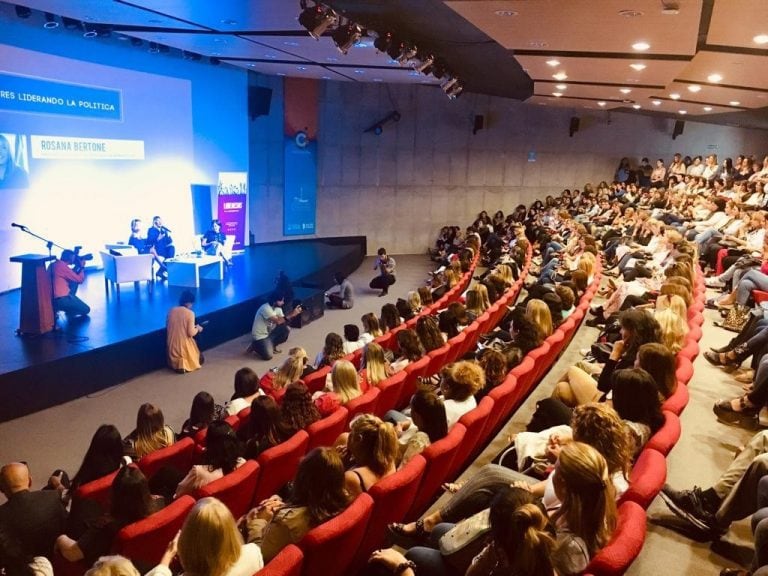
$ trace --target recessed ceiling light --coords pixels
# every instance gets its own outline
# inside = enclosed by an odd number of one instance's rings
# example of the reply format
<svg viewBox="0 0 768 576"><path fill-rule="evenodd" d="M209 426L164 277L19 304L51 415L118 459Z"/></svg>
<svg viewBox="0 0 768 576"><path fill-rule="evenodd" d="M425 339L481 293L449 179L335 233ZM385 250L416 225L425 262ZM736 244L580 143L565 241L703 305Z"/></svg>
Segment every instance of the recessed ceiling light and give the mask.
<svg viewBox="0 0 768 576"><path fill-rule="evenodd" d="M267 54L263 57L267 59L271 59L273 60L277 59L277 56L272 54Z"/></svg>
<svg viewBox="0 0 768 576"><path fill-rule="evenodd" d="M687 111L685 110L679 110L679 114L683 115L687 114Z"/></svg>
<svg viewBox="0 0 768 576"><path fill-rule="evenodd" d="M638 51L645 51L649 49L650 49L650 44L644 41L640 41L633 44L632 45L633 50Z"/></svg>
<svg viewBox="0 0 768 576"><path fill-rule="evenodd" d="M567 85L565 84L558 84L554 87L556 87L556 89L562 91L567 89Z"/></svg>
<svg viewBox="0 0 768 576"><path fill-rule="evenodd" d="M547 47L549 46L548 42L544 41L534 40L530 41L526 44L530 47L537 48L542 48Z"/></svg>
<svg viewBox="0 0 768 576"><path fill-rule="evenodd" d="M276 75L279 76L286 76L286 74L281 72L277 72Z"/></svg>
<svg viewBox="0 0 768 576"><path fill-rule="evenodd" d="M561 97L563 95L562 92L553 92L552 95L556 97Z"/></svg>
<svg viewBox="0 0 768 576"><path fill-rule="evenodd" d="M295 47L299 46L299 43L294 41L284 41L283 44L287 46L290 46ZM214 42L218 41L216 40L218 39L214 39Z"/></svg>
<svg viewBox="0 0 768 576"><path fill-rule="evenodd" d="M356 74L360 75L365 74L365 70L359 69L355 69L354 72L354 74Z"/></svg>
<svg viewBox="0 0 768 576"><path fill-rule="evenodd" d="M328 80L329 80L332 78L328 76L322 76L321 79Z"/></svg>
<svg viewBox="0 0 768 576"><path fill-rule="evenodd" d="M712 83L717 83L721 81L723 79L721 75L717 73L712 73L714 74L710 74L707 78L708 81Z"/></svg>
<svg viewBox="0 0 768 576"><path fill-rule="evenodd" d="M336 57L325 57L326 61L331 62L337 62L339 59Z"/></svg>
<svg viewBox="0 0 768 576"><path fill-rule="evenodd" d="M251 63L247 65L250 67L255 67L256 65L255 63Z"/></svg>
<svg viewBox="0 0 768 576"><path fill-rule="evenodd" d="M559 72L555 74L553 74L553 78L559 81L563 81L567 79L568 77L566 73L564 72Z"/></svg>
<svg viewBox="0 0 768 576"><path fill-rule="evenodd" d="M671 93L669 96L671 99L676 100L680 99L681 97L679 93Z"/></svg>
<svg viewBox="0 0 768 576"><path fill-rule="evenodd" d="M623 94L627 94L631 93L632 90L628 88L620 88L619 91Z"/></svg>
<svg viewBox="0 0 768 576"><path fill-rule="evenodd" d="M599 101L598 100L597 105L601 107L605 107L606 106L606 102L604 101Z"/></svg>
<svg viewBox="0 0 768 576"><path fill-rule="evenodd" d="M661 100L659 100L655 99L657 100L652 100L652 104L655 106L660 106L662 104Z"/></svg>
<svg viewBox="0 0 768 576"><path fill-rule="evenodd" d="M508 17L517 16L518 12L511 10L496 10L494 13L495 15L503 17Z"/></svg>
<svg viewBox="0 0 768 576"><path fill-rule="evenodd" d="M768 34L761 34L753 37L753 42L760 45L768 43Z"/></svg>
<svg viewBox="0 0 768 576"><path fill-rule="evenodd" d="M551 67L556 67L560 65L560 61L559 61L555 59L551 59L546 61L546 64Z"/></svg>
<svg viewBox="0 0 768 576"><path fill-rule="evenodd" d="M712 107L710 106L707 106L703 107L703 109L705 112L709 112L712 111Z"/></svg>
<svg viewBox="0 0 768 576"><path fill-rule="evenodd" d="M623 17L630 18L639 17L644 15L645 14L641 11L626 9L625 10L621 10L617 13Z"/></svg>
<svg viewBox="0 0 768 576"><path fill-rule="evenodd" d="M306 71L307 69L307 67L303 66L297 66L297 70L302 71Z"/></svg>
<svg viewBox="0 0 768 576"><path fill-rule="evenodd" d="M700 91L702 86L693 84L688 86L688 90L693 93L696 93Z"/></svg>
<svg viewBox="0 0 768 576"><path fill-rule="evenodd" d="M634 104L632 107L637 110L641 108L641 105L637 104Z"/></svg>
<svg viewBox="0 0 768 576"><path fill-rule="evenodd" d="M633 63L635 64L630 64L630 67L637 71L641 71L645 69L646 67L646 65L641 63Z"/></svg>
<svg viewBox="0 0 768 576"><path fill-rule="evenodd" d="M728 103L732 106L739 106L740 104L740 102L738 101L731 101Z"/></svg>
<svg viewBox="0 0 768 576"><path fill-rule="evenodd" d="M236 20L232 19L223 19L219 21L221 22L219 23L231 26L238 24L238 23Z"/></svg>

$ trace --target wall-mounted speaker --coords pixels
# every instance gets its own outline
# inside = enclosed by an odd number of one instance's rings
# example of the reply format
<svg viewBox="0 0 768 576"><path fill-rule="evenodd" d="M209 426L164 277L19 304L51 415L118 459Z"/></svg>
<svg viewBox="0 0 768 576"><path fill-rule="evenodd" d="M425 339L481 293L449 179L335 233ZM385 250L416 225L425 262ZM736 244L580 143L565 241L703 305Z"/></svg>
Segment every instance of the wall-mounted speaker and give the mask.
<svg viewBox="0 0 768 576"><path fill-rule="evenodd" d="M681 120L676 120L675 123L672 135L673 140L677 138L678 136L682 135L684 130L685 122Z"/></svg>
<svg viewBox="0 0 768 576"><path fill-rule="evenodd" d="M571 117L570 121L569 132L569 137L573 137L574 134L579 131L580 125L580 118L578 117Z"/></svg>
<svg viewBox="0 0 768 576"><path fill-rule="evenodd" d="M264 87L254 86L250 86L248 89L248 112L249 118L254 119L260 116L269 114L271 105L272 89Z"/></svg>
<svg viewBox="0 0 768 576"><path fill-rule="evenodd" d="M477 134L477 132L483 129L485 125L485 120L484 115L474 115L473 131L473 135Z"/></svg>

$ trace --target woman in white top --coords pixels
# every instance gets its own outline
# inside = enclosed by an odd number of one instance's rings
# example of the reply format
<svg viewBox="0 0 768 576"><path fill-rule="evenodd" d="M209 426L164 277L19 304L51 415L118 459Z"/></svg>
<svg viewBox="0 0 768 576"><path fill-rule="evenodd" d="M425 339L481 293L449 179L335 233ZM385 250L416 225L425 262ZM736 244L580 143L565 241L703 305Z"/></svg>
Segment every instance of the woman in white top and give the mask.
<svg viewBox="0 0 768 576"><path fill-rule="evenodd" d="M463 415L477 406L474 395L485 386L485 374L482 368L475 361L462 361L448 365L442 370L440 388L445 408L447 424L449 430L456 424Z"/></svg>
<svg viewBox="0 0 768 576"><path fill-rule="evenodd" d="M244 544L233 517L227 507L215 498L205 498L198 501L187 517L180 532L169 544L159 564L149 572L147 576L171 576L170 564L177 555L184 572L196 576L251 576L264 566L261 551L256 544Z"/></svg>

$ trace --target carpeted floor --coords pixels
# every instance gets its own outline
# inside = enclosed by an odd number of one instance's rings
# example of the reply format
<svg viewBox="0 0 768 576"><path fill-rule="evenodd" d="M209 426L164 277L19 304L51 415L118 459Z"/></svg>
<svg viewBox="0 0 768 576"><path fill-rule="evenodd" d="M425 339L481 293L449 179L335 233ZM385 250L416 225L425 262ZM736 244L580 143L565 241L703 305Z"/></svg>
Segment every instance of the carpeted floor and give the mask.
<svg viewBox="0 0 768 576"><path fill-rule="evenodd" d="M51 470L62 468L74 474L95 429L103 422L114 423L124 435L134 427L136 409L142 402L152 402L163 409L167 422L178 431L187 415L193 397L199 390L208 390L219 403L227 400L231 394L234 371L248 364L260 373L281 361L279 354L272 363L256 360L242 354L250 338L246 335L205 352L207 361L203 369L183 376L164 370L145 375L91 397L84 398L0 425L0 462L28 460L36 487L42 486ZM689 386L691 400L682 416L683 435L667 459L668 481L675 488L709 487L733 457L735 449L751 438L751 432L717 423L711 408L716 399L738 395L742 389L728 375L707 363L700 354L696 361L694 377ZM751 538L748 520L733 525L723 543L713 548L709 543L698 543L656 523L674 518L658 496L649 509L648 534L643 551L628 573L632 576L662 576L674 574L716 575L723 567L737 565L722 554L748 561ZM319 350L327 331L340 331L347 322L359 323L359 318L368 311L379 311L382 304L404 296L410 289L423 283L433 266L425 256L397 256L398 280L387 299L380 298L366 287L373 274L371 258L350 277L356 289L356 301L353 310L327 311L325 317L300 330L294 330L286 346L302 345L312 357ZM509 434L523 430L534 410L536 401L550 394L560 375L581 358L580 349L589 347L599 333L596 329L582 326L559 360L495 439L462 476L467 478L507 446ZM732 335L714 326L715 312L707 311L700 351L725 343Z"/></svg>

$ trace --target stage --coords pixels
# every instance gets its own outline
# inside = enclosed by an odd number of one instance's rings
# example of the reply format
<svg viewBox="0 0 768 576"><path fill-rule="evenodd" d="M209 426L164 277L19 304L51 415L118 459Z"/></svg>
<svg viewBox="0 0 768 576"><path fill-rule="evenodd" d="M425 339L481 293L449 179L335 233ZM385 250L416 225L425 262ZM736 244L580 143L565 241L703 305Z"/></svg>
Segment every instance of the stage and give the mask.
<svg viewBox="0 0 768 576"><path fill-rule="evenodd" d="M89 272L77 295L90 305L91 313L88 319L67 321L63 315L59 315L59 330L34 338L15 336L19 321L20 289L0 294L0 368L0 422L12 419L92 393L165 366L165 317L168 309L176 305L183 288L155 282L151 292L144 282L136 289L133 284L123 284L119 296L115 290L106 291L102 271ZM347 237L289 241L253 246L234 258L235 265L227 271L223 280L203 280L196 291L197 299L194 308L199 321L210 320L197 340L203 350L248 333L256 310L273 289L278 272L283 269L292 281L297 299L307 298L331 286L333 272L352 273L366 256L366 237Z"/></svg>

